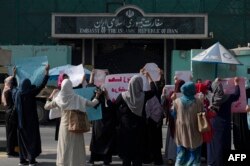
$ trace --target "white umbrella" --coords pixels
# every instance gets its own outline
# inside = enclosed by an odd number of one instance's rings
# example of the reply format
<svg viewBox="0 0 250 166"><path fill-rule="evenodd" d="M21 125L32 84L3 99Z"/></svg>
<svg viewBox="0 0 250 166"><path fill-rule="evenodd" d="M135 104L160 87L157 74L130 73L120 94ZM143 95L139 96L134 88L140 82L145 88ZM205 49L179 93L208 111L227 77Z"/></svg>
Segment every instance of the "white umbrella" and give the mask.
<svg viewBox="0 0 250 166"><path fill-rule="evenodd" d="M68 64L66 65L55 67L49 70L49 75L52 76L58 76L60 73L61 72L72 67L72 65Z"/></svg>
<svg viewBox="0 0 250 166"><path fill-rule="evenodd" d="M217 64L242 64L234 57L235 56L231 53L223 46L218 42L216 43L207 49L203 51L194 57L193 56L192 61L196 61L208 63L214 63L216 64L215 73L216 71L215 75L217 78Z"/></svg>
<svg viewBox="0 0 250 166"><path fill-rule="evenodd" d="M68 64L66 65L55 67L49 70L50 79L53 80L57 80L59 74L62 72L68 71L74 67L76 67L76 66ZM85 75L87 75L88 78L89 76L91 73L92 72L87 69L83 67L83 68Z"/></svg>

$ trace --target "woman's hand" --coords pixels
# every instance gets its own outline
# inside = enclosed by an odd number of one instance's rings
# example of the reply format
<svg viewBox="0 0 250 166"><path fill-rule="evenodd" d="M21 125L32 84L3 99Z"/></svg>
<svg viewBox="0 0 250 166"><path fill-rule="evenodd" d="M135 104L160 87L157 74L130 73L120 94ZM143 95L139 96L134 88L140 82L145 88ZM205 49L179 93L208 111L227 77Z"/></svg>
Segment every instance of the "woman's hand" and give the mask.
<svg viewBox="0 0 250 166"><path fill-rule="evenodd" d="M144 71L144 75L145 75L149 82L153 82L153 80L150 74L148 73L150 72Z"/></svg>
<svg viewBox="0 0 250 166"><path fill-rule="evenodd" d="M248 104L246 107L246 111L249 112L250 112L250 106Z"/></svg>
<svg viewBox="0 0 250 166"><path fill-rule="evenodd" d="M171 99L174 100L177 98L177 94L175 93L174 92L171 96Z"/></svg>
<svg viewBox="0 0 250 166"><path fill-rule="evenodd" d="M96 91L95 98L98 99L99 99L99 98L102 93L102 91L98 91L100 90Z"/></svg>
<svg viewBox="0 0 250 166"><path fill-rule="evenodd" d="M166 96L166 92L167 92L166 88L163 88L162 91L162 96Z"/></svg>
<svg viewBox="0 0 250 166"><path fill-rule="evenodd" d="M14 66L13 69L13 75L15 78L17 71L16 66Z"/></svg>
<svg viewBox="0 0 250 166"><path fill-rule="evenodd" d="M239 80L240 82L239 77L235 77L234 80L235 87L237 85L239 85Z"/></svg>
<svg viewBox="0 0 250 166"><path fill-rule="evenodd" d="M55 94L60 90L58 89L54 89L48 98L51 99L52 99Z"/></svg>
<svg viewBox="0 0 250 166"><path fill-rule="evenodd" d="M50 65L48 63L45 67L45 74L48 75L49 75L49 73Z"/></svg>

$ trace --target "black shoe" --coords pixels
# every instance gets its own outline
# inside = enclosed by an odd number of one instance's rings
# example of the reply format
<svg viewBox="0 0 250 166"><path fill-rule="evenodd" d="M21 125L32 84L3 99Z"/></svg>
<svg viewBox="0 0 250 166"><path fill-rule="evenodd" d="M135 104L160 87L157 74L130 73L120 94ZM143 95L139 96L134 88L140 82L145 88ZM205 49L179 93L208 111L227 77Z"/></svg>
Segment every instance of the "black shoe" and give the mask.
<svg viewBox="0 0 250 166"><path fill-rule="evenodd" d="M35 160L30 162L29 161L29 166L36 166L38 162Z"/></svg>
<svg viewBox="0 0 250 166"><path fill-rule="evenodd" d="M22 166L29 165L29 162L27 160L23 160L17 165Z"/></svg>
<svg viewBox="0 0 250 166"><path fill-rule="evenodd" d="M110 162L104 162L103 166L110 166Z"/></svg>

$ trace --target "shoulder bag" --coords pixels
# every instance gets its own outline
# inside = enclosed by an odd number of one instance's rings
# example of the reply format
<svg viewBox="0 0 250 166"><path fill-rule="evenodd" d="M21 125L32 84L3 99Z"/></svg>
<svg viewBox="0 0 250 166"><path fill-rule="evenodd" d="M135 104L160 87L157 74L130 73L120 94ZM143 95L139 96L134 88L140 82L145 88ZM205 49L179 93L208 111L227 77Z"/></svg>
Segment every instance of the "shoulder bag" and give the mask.
<svg viewBox="0 0 250 166"><path fill-rule="evenodd" d="M198 124L198 128L199 132L203 133L209 131L211 130L209 129L211 129L206 116L206 112L198 112L197 114Z"/></svg>
<svg viewBox="0 0 250 166"><path fill-rule="evenodd" d="M70 132L77 133L82 133L90 131L90 124L88 120L86 112L81 112L77 110L70 110L69 115L69 122L68 129Z"/></svg>

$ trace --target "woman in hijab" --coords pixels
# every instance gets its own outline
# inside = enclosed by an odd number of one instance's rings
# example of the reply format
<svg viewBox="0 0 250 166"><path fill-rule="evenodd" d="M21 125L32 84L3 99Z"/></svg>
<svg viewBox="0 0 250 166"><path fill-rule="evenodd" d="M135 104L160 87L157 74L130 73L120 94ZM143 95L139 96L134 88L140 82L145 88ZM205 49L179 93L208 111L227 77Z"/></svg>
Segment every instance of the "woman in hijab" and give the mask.
<svg viewBox="0 0 250 166"><path fill-rule="evenodd" d="M17 114L15 110L14 103L12 97L12 90L17 87L17 81L15 77L15 67L14 69L14 76L10 76L5 79L4 82L4 87L3 92L1 97L2 101L2 103L6 111L5 117L6 127L6 131L7 151L7 155L10 156L18 156L17 150L18 145L17 134Z"/></svg>
<svg viewBox="0 0 250 166"><path fill-rule="evenodd" d="M77 111L86 112L86 106L94 107L99 102L98 99L100 94L96 92L96 97L91 101L88 100L74 93L72 83L69 79L64 79L62 83L60 92L53 100L45 104L45 109L51 109L57 107L59 107L61 111L61 122L59 132L59 136L57 148L57 157L56 166L85 166L86 160L85 148L84 139L84 135L81 133L74 133L68 131L69 119L70 111Z"/></svg>
<svg viewBox="0 0 250 166"><path fill-rule="evenodd" d="M143 157L143 163L145 164L154 163L154 165L162 165L163 163L162 153L161 150L163 145L162 138L162 134L163 116L163 112L160 99L161 99L161 92L165 85L164 73L163 70L159 70L160 78L160 80L154 82L156 86L156 95L146 102L145 108L147 120L146 121L146 134L144 139L146 141L143 152L144 152Z"/></svg>
<svg viewBox="0 0 250 166"><path fill-rule="evenodd" d="M213 166L223 166L223 158L226 152L229 152L231 149L231 107L232 103L238 100L240 96L239 80L236 76L234 79L235 88L235 92L233 94L227 95L224 94L223 87L219 79L216 79L212 84L212 90L214 94L212 100L212 104L211 109L215 110L217 114L212 120L211 123L212 123L212 127L214 130L214 134L212 139L210 143L207 144L208 151L208 155L207 164Z"/></svg>
<svg viewBox="0 0 250 166"><path fill-rule="evenodd" d="M89 84L88 83L87 87L94 87L98 88L94 91L99 92L97 91L101 92L99 99L99 103L96 107L101 106L102 114L102 119L92 121L92 133L90 145L90 152L91 150L90 158L88 162L89 164L94 165L95 160L96 161L103 161L103 165L106 166L110 165L112 161L112 155L115 155L117 152L117 148L116 144L117 140L116 135L116 110L112 107L112 103L108 96L108 95L103 83L100 88L95 86L94 81L94 73L95 75L94 68L91 73Z"/></svg>
<svg viewBox="0 0 250 166"><path fill-rule="evenodd" d="M144 128L146 115L145 110L145 105L146 101L155 95L156 89L155 85L150 76L148 72L145 72L145 74L149 81L150 81L151 91L143 92L143 80L140 75L136 75L131 78L129 82L128 89L127 91L120 93L115 102L115 106L118 110L119 121L118 142L119 147L118 153L122 160L124 166L131 166L131 162L135 166L142 166L143 142Z"/></svg>
<svg viewBox="0 0 250 166"><path fill-rule="evenodd" d="M195 98L196 91L195 88L195 84L192 82L187 82L181 87L181 91L183 94L183 96L173 101L174 109L173 116L176 117L175 137L175 141L177 146L177 154L176 161L175 165L200 165L201 160L201 148L202 142L203 142L201 133L198 130L197 113L203 111L203 104L200 100Z"/></svg>
<svg viewBox="0 0 250 166"><path fill-rule="evenodd" d="M175 120L170 114L172 107L172 103L177 97L175 96L180 96L181 91L181 87L185 82L184 80L175 78L175 87L174 91L170 92L168 96L165 96L164 106L166 110L166 120L168 124L168 128L167 132L165 148L165 158L167 159L167 163L169 164L173 164L176 158L176 145L174 141L175 125ZM166 94L164 91L163 94Z"/></svg>
<svg viewBox="0 0 250 166"><path fill-rule="evenodd" d="M39 127L39 122L37 113L36 98L35 98L45 86L47 82L49 77L48 74L49 69L49 65L48 64L45 68L45 76L41 84L38 86L31 85L31 81L29 79L25 79L21 82L18 90L15 95L15 104L18 116L18 139L20 150L20 154L19 156L20 160L20 164L18 165L25 165L30 164L30 166L34 165L37 163L35 159L41 152L41 141ZM26 160L27 158L29 162Z"/></svg>
<svg viewBox="0 0 250 166"><path fill-rule="evenodd" d="M246 109L247 112L245 112L233 113L233 118L232 116L233 124L233 141L235 150L250 151L250 146L249 142L250 138L250 128L248 125L248 116L250 115L249 111L249 105ZM246 91L246 99L249 100L250 96L250 88L247 88Z"/></svg>

